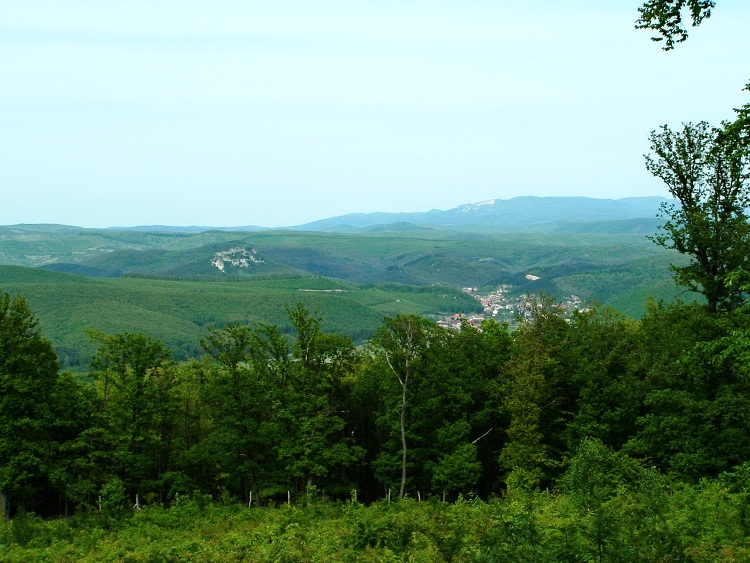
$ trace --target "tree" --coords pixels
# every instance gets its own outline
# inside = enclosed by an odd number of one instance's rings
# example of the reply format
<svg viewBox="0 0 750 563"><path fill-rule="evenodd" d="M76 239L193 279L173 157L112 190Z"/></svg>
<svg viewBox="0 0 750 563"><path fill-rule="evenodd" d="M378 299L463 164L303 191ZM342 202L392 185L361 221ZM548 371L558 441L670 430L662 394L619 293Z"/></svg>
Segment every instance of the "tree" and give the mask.
<svg viewBox="0 0 750 563"><path fill-rule="evenodd" d="M683 12L686 8L689 12L691 22L693 27L700 25L703 20L711 16L711 11L715 4L714 0L648 0L638 10L640 16L636 23L636 29L648 29L658 32L659 36L651 38L653 41L660 42L666 40L663 50L670 50L674 48L675 42L682 42L686 40L688 35L684 25Z"/></svg>
<svg viewBox="0 0 750 563"><path fill-rule="evenodd" d="M46 502L49 508L50 493L55 492L54 474L61 463L59 454L61 445L68 439L73 429L71 420L75 413L64 412L75 389L62 387L58 372L58 360L51 343L41 335L37 320L21 295L11 299L9 294L0 292L0 494L2 501L0 509L6 508L9 497L15 506L23 506L28 509L37 509Z"/></svg>
<svg viewBox="0 0 750 563"><path fill-rule="evenodd" d="M430 432L429 443L424 443L425 455L420 453L419 458L425 459L427 477L431 477L433 493L449 499L473 491L485 499L492 495L500 476L497 456L505 442L505 429L508 425L507 413L501 406L501 388L506 383L504 367L511 355L513 341L507 325L489 319L483 321L479 329L464 320L459 331L447 331L443 346L430 348L430 370L431 388L420 392L419 412L426 420L420 427Z"/></svg>
<svg viewBox="0 0 750 563"><path fill-rule="evenodd" d="M413 377L424 368L426 353L432 341L441 334L438 326L423 318L416 315L399 315L394 318L386 318L383 325L379 327L372 342L376 354L384 360L390 372L399 383L401 399L397 410L399 417L399 433L401 444L401 475L399 496L403 497L406 490L408 449L407 438L407 408L409 404Z"/></svg>
<svg viewBox="0 0 750 563"><path fill-rule="evenodd" d="M351 375L356 369L358 355L349 337L323 332L321 328L321 318L310 312L301 301L293 308L287 307L287 314L297 334L292 346L291 383L279 396L278 422L281 430L276 448L280 460L284 462L286 471L300 484L306 487L323 486L332 493L349 493L354 485L345 475L346 470L362 457L364 450L353 444L346 420L351 404Z"/></svg>
<svg viewBox="0 0 750 563"><path fill-rule="evenodd" d="M507 473L506 482L513 481L536 486L550 475L550 470L556 467L559 451L563 446L560 440L566 413L572 409L568 395L569 362L567 356L571 326L562 316L562 310L551 297L543 295L537 300L531 300L532 316L530 320L521 324L514 334L515 349L505 368L505 379L501 388L503 407L510 419L507 431L507 440L499 456L500 465Z"/></svg>
<svg viewBox="0 0 750 563"><path fill-rule="evenodd" d="M115 476L123 480L133 494L152 488L169 466L171 436L175 428L176 406L173 395L175 371L170 352L161 342L139 333L127 333L108 335L93 332L89 335L99 346L91 365L99 384L98 441L92 433L92 457L108 460L111 465L111 473L98 478L110 479Z"/></svg>
<svg viewBox="0 0 750 563"><path fill-rule="evenodd" d="M738 311L724 315L713 315L698 304L682 304L678 302L667 305L651 304L647 313L640 322L633 358L639 365L641 383L634 381L633 386L642 389L637 395L639 405L635 425L622 449L628 454L646 459L648 463L683 480L698 480L710 474L716 475L747 459L750 452L747 414L749 397L747 384L742 379L741 358L734 349L730 359L724 357L725 346L733 341L738 328L747 327L747 315Z"/></svg>
<svg viewBox="0 0 750 563"><path fill-rule="evenodd" d="M684 125L682 131L674 132L665 124L659 132L653 131L650 137L653 155L646 155L646 168L655 176L664 181L673 197L678 200L679 206L662 203L661 216L667 219L660 233L651 238L654 242L669 249L673 249L692 258L687 266L672 266L677 283L705 295L709 311L714 313L721 309L734 309L742 303L743 293L741 284L731 283L731 276L741 272L750 271L750 225L746 211L750 205L750 146L746 120L742 117L735 123L724 123L718 129L705 122Z"/></svg>
<svg viewBox="0 0 750 563"><path fill-rule="evenodd" d="M346 415L349 411L349 376L358 362L358 355L349 337L322 332L320 319L300 304L286 310L297 337L292 342L274 326L260 324L253 327L230 325L222 329L211 329L202 342L204 349L215 361L214 365L205 364L205 382L203 394L213 413L213 432L191 450L193 460L208 461L216 469L223 487L250 500L284 494L291 490L302 492L314 485L334 494L351 491L353 485L346 476L346 470L361 457L363 450L352 444L351 433L346 431Z"/></svg>
<svg viewBox="0 0 750 563"><path fill-rule="evenodd" d="M258 334L265 329L239 325L229 325L221 329L210 329L208 334L200 343L215 363L204 362L199 366L202 402L209 407L211 431L199 442L192 446L187 456L193 469L201 468L203 487L208 491L220 486L249 501L252 495L258 500L261 491L271 486L276 465L273 459L271 436L275 433L267 429L274 415L274 391L278 384L271 374L268 357L264 352L268 340ZM281 338L279 356L286 356L286 342Z"/></svg>

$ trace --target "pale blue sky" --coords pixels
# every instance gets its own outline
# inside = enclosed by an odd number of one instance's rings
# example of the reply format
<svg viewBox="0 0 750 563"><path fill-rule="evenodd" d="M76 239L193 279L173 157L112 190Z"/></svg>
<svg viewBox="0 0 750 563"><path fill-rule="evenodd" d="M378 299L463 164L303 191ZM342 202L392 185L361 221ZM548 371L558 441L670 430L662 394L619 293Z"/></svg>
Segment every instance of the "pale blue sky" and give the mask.
<svg viewBox="0 0 750 563"><path fill-rule="evenodd" d="M519 195L578 195L615 198L668 193L644 171L642 155L648 151L648 133L662 124L732 118L732 109L750 100L742 88L750 79L750 1L719 0L713 16L673 52L663 53L647 32L634 30L638 0L394 1L204 1L0 0L0 223L62 223L89 227L142 225L287 226L351 212L420 211Z"/></svg>

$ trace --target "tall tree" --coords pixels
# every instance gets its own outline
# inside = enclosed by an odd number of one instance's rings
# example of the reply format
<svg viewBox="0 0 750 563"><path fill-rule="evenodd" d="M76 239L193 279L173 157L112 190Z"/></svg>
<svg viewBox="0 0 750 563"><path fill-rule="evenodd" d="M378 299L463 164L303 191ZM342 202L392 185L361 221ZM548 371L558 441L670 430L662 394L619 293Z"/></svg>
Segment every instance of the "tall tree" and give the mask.
<svg viewBox="0 0 750 563"><path fill-rule="evenodd" d="M571 333L565 347L571 359L568 378L573 388L575 404L571 418L565 429L567 451L575 450L582 439L594 438L615 449L620 449L634 431L635 422L643 402L642 373L637 358L639 331L640 324L609 309L593 308L586 311L576 312L571 319Z"/></svg>
<svg viewBox="0 0 750 563"><path fill-rule="evenodd" d="M500 453L499 459L501 466L514 481L530 485L537 485L550 476L553 469L559 466L562 432L567 413L571 410L571 402L567 389L569 376L568 355L568 342L571 325L562 317L562 310L550 296L544 296L530 301L532 317L522 324L514 334L515 350L505 368L507 373L502 388L502 403L510 419L507 431L507 441Z"/></svg>
<svg viewBox="0 0 750 563"><path fill-rule="evenodd" d="M672 266L677 283L705 295L710 312L735 308L742 303L743 292L740 284L731 283L731 276L737 273L750 271L750 225L747 214L750 203L750 138L741 122L714 127L705 122L694 124L684 124L682 131L674 132L665 124L659 132L653 131L650 138L653 155L646 155L646 168L655 176L664 181L673 197L678 200L679 206L663 203L660 214L667 219L660 232L651 239L658 244L689 256L691 260L687 266Z"/></svg>
<svg viewBox="0 0 750 563"><path fill-rule="evenodd" d="M203 342L204 348L218 365L208 366L204 394L214 413L214 430L201 445L194 447L194 459L201 460L210 456L222 479L221 485L250 501L251 491L255 499L285 494L290 490L301 492L314 485L333 493L350 492L353 485L346 477L346 469L360 457L363 451L351 443L351 433L346 432L346 416L350 406L349 376L358 361L355 349L349 338L322 332L320 318L309 312L302 303L286 309L297 338L290 342L276 327L262 324L252 327L231 325L221 329L212 329Z"/></svg>
<svg viewBox="0 0 750 563"><path fill-rule="evenodd" d="M71 396L61 384L58 372L58 360L51 343L41 335L37 320L21 295L11 298L9 294L0 291L0 494L2 501L0 509L6 508L9 502L35 510L45 503L49 506L49 495L54 493L53 476L60 464L60 446L66 438L68 424L74 413L62 411L72 406L68 400Z"/></svg>
<svg viewBox="0 0 750 563"><path fill-rule="evenodd" d="M750 454L750 443L747 413L750 396L747 383L742 376L742 351L732 346L747 326L747 315L739 311L724 315L712 315L703 307L693 304L672 303L668 305L652 305L640 323L637 355L644 377L640 386L643 393L635 428L623 449L630 454L648 459L649 463L684 480L698 480L710 474L718 474L747 459Z"/></svg>
<svg viewBox="0 0 750 563"><path fill-rule="evenodd" d="M292 345L291 384L280 394L278 418L282 429L276 449L289 474L299 482L298 487L322 486L332 493L349 493L354 485L346 477L345 470L362 457L363 450L352 443L351 434L345 431L351 402L351 373L355 370L359 358L349 337L322 332L321 327L322 319L307 309L303 303L298 303L295 308L286 309L297 335Z"/></svg>
<svg viewBox="0 0 750 563"><path fill-rule="evenodd" d="M436 324L416 315L399 315L394 318L386 318L383 325L378 329L372 343L375 353L385 364L392 377L398 382L400 393L400 400L396 409L399 419L399 435L401 446L401 474L399 490L399 496L403 497L406 491L408 450L407 431L408 408L410 401L414 376L424 372L428 349L440 335L441 330Z"/></svg>
<svg viewBox="0 0 750 563"><path fill-rule="evenodd" d="M155 492L156 482L169 465L171 432L176 426L174 419L176 404L173 397L174 369L170 351L159 341L139 333L125 333L113 335L91 333L92 339L100 344L91 364L99 385L99 407L98 422L101 453L92 448L92 456L107 452L110 462L110 477L117 477L123 480L132 495L149 491Z"/></svg>
<svg viewBox="0 0 750 563"><path fill-rule="evenodd" d="M278 465L273 447L273 441L277 436L274 422L277 390L284 384L288 351L286 340L272 327L252 327L241 325L230 325L220 329L211 329L202 342L203 347L215 363L203 363L197 367L202 373L201 399L209 408L212 417L211 432L192 447L187 457L193 467L207 468L204 476L211 480L203 483L204 489L213 491L216 487L223 487L246 501L268 493L276 485Z"/></svg>

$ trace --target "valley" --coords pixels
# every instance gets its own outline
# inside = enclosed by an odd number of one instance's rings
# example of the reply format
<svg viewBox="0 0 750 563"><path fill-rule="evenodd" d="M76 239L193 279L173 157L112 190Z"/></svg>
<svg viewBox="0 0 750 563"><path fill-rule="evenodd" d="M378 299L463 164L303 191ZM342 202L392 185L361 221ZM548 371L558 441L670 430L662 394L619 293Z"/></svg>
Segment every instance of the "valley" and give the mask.
<svg viewBox="0 0 750 563"><path fill-rule="evenodd" d="M94 348L85 334L88 329L105 333L142 332L163 341L180 360L200 355L200 339L209 327L271 323L290 331L285 311L300 301L323 317L326 330L348 335L358 344L367 340L385 316L414 313L449 324L452 317L490 318L513 325L518 315L523 316L530 295L551 294L570 310L602 303L636 319L644 313L647 300L695 299L694 295L682 294L671 279L669 263L679 263L682 258L653 244L646 236L654 220L633 218L633 214L648 212L629 201L627 215L613 215L614 202L574 198L565 206L562 198L522 198L523 202L498 202L443 214L440 224L437 212L407 218L421 223L401 222L372 225L379 220L394 219L380 214L357 217L358 232L346 232L351 215L305 227L331 230L244 230L171 228L89 229L58 225L17 225L0 227L0 290L23 295L39 317L44 334L54 342L64 369L86 370ZM493 212L505 222L505 228L490 224ZM654 208L654 198L642 198ZM581 219L587 211L591 221ZM538 217L531 228L530 217Z"/></svg>

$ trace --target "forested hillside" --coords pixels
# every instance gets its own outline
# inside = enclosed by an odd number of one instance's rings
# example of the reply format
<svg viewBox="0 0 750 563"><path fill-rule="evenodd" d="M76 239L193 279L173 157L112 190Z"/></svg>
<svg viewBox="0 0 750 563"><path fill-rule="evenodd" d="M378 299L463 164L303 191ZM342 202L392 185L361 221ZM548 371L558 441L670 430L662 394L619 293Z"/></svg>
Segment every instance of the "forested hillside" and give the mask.
<svg viewBox="0 0 750 563"><path fill-rule="evenodd" d="M671 282L667 265L681 260L679 254L655 247L642 233L511 234L479 229L463 232L444 230L384 230L367 234L279 232L247 233L217 231L194 233L81 229L40 225L7 227L0 238L0 289L25 297L39 319L45 336L53 341L63 367L85 372L95 349L83 333L87 328L106 332L143 332L164 342L181 361L200 353L199 339L208 326L262 322L278 324L284 333L291 329L284 315L284 306L301 301L322 315L326 330L348 335L359 345L371 337L384 316L419 314L435 319L455 313L481 313L481 304L460 290L471 286L486 294L502 286L512 295L547 293L561 299L576 295L585 306L599 301L637 319L644 314L646 299L694 299L697 294L685 294Z"/></svg>
<svg viewBox="0 0 750 563"><path fill-rule="evenodd" d="M278 325L281 332L287 334L293 329L283 309L300 301L324 315L326 330L348 336L360 344L372 335L384 316L405 313L428 315L481 312L480 302L456 288L445 286L413 286L401 284L386 284L362 286L345 283L328 278L303 276L234 279L219 282L130 278L94 278L12 266L0 266L0 287L15 295L23 295L40 319L43 333L53 341L63 368L86 372L96 348L86 335L88 329L108 333L143 332L164 342L177 360L185 360L201 353L200 340L208 327L232 324L272 323Z"/></svg>
<svg viewBox="0 0 750 563"><path fill-rule="evenodd" d="M244 278L296 276L324 276L358 284L401 283L416 285L445 284L457 287L514 284L523 292L524 276L531 271L542 271L546 291L553 292L569 276L579 274L603 276L595 286L581 288L593 293L608 286L607 272L615 271L628 277L631 285L640 289L643 301L654 285L641 274L668 280L666 266L678 256L654 246L646 237L658 232L655 224L645 231L609 232L611 224L594 223L593 232L510 233L477 226L466 230L400 228L390 225L366 234L283 231L254 233L210 231L199 233L184 233L123 230L102 230L24 226L8 227L0 236L0 264L35 267L92 277L157 277L171 279L218 280L237 277ZM594 293L583 297L597 299Z"/></svg>

